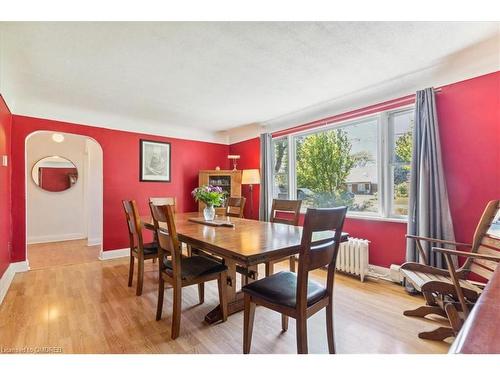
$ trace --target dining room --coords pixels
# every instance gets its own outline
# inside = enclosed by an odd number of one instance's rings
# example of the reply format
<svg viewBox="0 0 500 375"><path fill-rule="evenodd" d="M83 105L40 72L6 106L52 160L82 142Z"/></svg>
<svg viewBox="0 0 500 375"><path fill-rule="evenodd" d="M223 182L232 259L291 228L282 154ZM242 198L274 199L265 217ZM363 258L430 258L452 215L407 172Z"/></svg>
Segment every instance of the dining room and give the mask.
<svg viewBox="0 0 500 375"><path fill-rule="evenodd" d="M153 372L169 361L199 359L199 369L232 357L227 363L251 372L250 360L265 366L267 361L303 372L316 359L327 366L344 361L348 369L367 358L378 362L377 371L386 372L397 368L381 357L360 354L392 355L398 366L405 366L406 354L417 354L408 363L429 367L431 353L448 365L460 354L475 354L474 359L500 353L498 330L500 277L500 111L500 23L496 21L330 21L184 20L166 21L0 21L0 353L11 359L13 354L47 354L41 358L73 358L54 354L88 354L91 359L129 362L142 357ZM369 359L359 369L372 372ZM132 363L128 371L144 371Z"/></svg>

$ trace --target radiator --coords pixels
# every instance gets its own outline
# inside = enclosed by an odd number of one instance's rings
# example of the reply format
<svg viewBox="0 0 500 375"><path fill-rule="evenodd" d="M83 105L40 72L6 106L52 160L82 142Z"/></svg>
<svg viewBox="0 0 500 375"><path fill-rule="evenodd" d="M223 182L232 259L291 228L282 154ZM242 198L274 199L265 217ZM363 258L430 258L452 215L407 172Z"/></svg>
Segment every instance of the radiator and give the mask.
<svg viewBox="0 0 500 375"><path fill-rule="evenodd" d="M363 283L365 277L368 273L369 256L368 252L369 246L369 241L365 239L350 238L347 242L342 242L339 248L339 253L337 257L336 268L339 271L359 276Z"/></svg>

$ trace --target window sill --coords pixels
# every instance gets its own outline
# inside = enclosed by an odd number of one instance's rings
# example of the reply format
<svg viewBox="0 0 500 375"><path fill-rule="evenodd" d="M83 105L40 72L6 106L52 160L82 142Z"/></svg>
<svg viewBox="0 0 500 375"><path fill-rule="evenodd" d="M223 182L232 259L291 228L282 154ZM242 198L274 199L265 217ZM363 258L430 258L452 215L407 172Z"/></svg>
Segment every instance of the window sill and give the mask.
<svg viewBox="0 0 500 375"><path fill-rule="evenodd" d="M376 216L370 216L364 215L350 214L348 213L346 217L349 219L361 220L378 221L388 222L401 223L405 223L405 225L408 221L408 219L406 218L384 217Z"/></svg>

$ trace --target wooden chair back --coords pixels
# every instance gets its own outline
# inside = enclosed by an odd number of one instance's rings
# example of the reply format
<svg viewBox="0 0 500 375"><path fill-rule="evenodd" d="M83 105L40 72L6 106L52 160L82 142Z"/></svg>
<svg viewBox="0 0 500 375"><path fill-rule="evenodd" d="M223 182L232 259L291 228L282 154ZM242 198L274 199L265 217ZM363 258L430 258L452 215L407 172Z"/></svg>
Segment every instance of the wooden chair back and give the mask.
<svg viewBox="0 0 500 375"><path fill-rule="evenodd" d="M307 293L308 275L309 271L328 265L327 284L326 290L331 294L333 290L333 286L335 267L344 222L347 210L347 206L333 208L318 208L314 209L308 208L305 216L299 259L297 282L297 305L299 309L305 309L307 306ZM332 238L314 246L311 245L315 233L321 232L331 231L335 232Z"/></svg>
<svg viewBox="0 0 500 375"><path fill-rule="evenodd" d="M181 244L178 239L174 218L173 207L172 205L164 205L158 206L150 204L151 211L157 231L159 250L162 254L164 252L171 256L172 265L174 278L181 278ZM160 222L166 223L167 227L167 230L159 227ZM163 256L159 259L163 260Z"/></svg>
<svg viewBox="0 0 500 375"><path fill-rule="evenodd" d="M492 200L487 205L482 215L474 234L471 252L486 255L500 256L500 239L492 236L487 233L497 213L500 209L500 200ZM493 261L475 258L467 258L463 268L467 269L471 272L484 278L490 281L498 263Z"/></svg>
<svg viewBox="0 0 500 375"><path fill-rule="evenodd" d="M244 209L246 201L246 197L230 197L227 199L226 206L226 216L233 217L237 217L242 218L244 213Z"/></svg>
<svg viewBox="0 0 500 375"><path fill-rule="evenodd" d="M143 251L143 246L142 225L135 200L123 200L122 203L124 208L127 224L129 235L130 248L139 251Z"/></svg>
<svg viewBox="0 0 500 375"><path fill-rule="evenodd" d="M274 223L280 223L292 225L298 225L300 214L300 210L302 202L301 200L287 200L273 199L270 218L271 217L270 221ZM281 214L282 216L278 216Z"/></svg>
<svg viewBox="0 0 500 375"><path fill-rule="evenodd" d="M174 214L176 211L176 198L174 197L150 197L149 200L150 203L152 203L157 206L165 205L169 205L173 206Z"/></svg>

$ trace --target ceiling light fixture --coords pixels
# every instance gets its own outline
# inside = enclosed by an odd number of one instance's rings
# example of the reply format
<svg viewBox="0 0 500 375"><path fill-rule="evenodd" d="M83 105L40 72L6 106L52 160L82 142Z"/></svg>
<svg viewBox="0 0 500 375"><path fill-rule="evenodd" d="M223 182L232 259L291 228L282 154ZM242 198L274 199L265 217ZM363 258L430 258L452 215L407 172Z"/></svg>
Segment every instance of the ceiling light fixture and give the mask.
<svg viewBox="0 0 500 375"><path fill-rule="evenodd" d="M54 133L52 136L53 141L59 143L63 142L64 140L64 136L62 134L58 133Z"/></svg>

